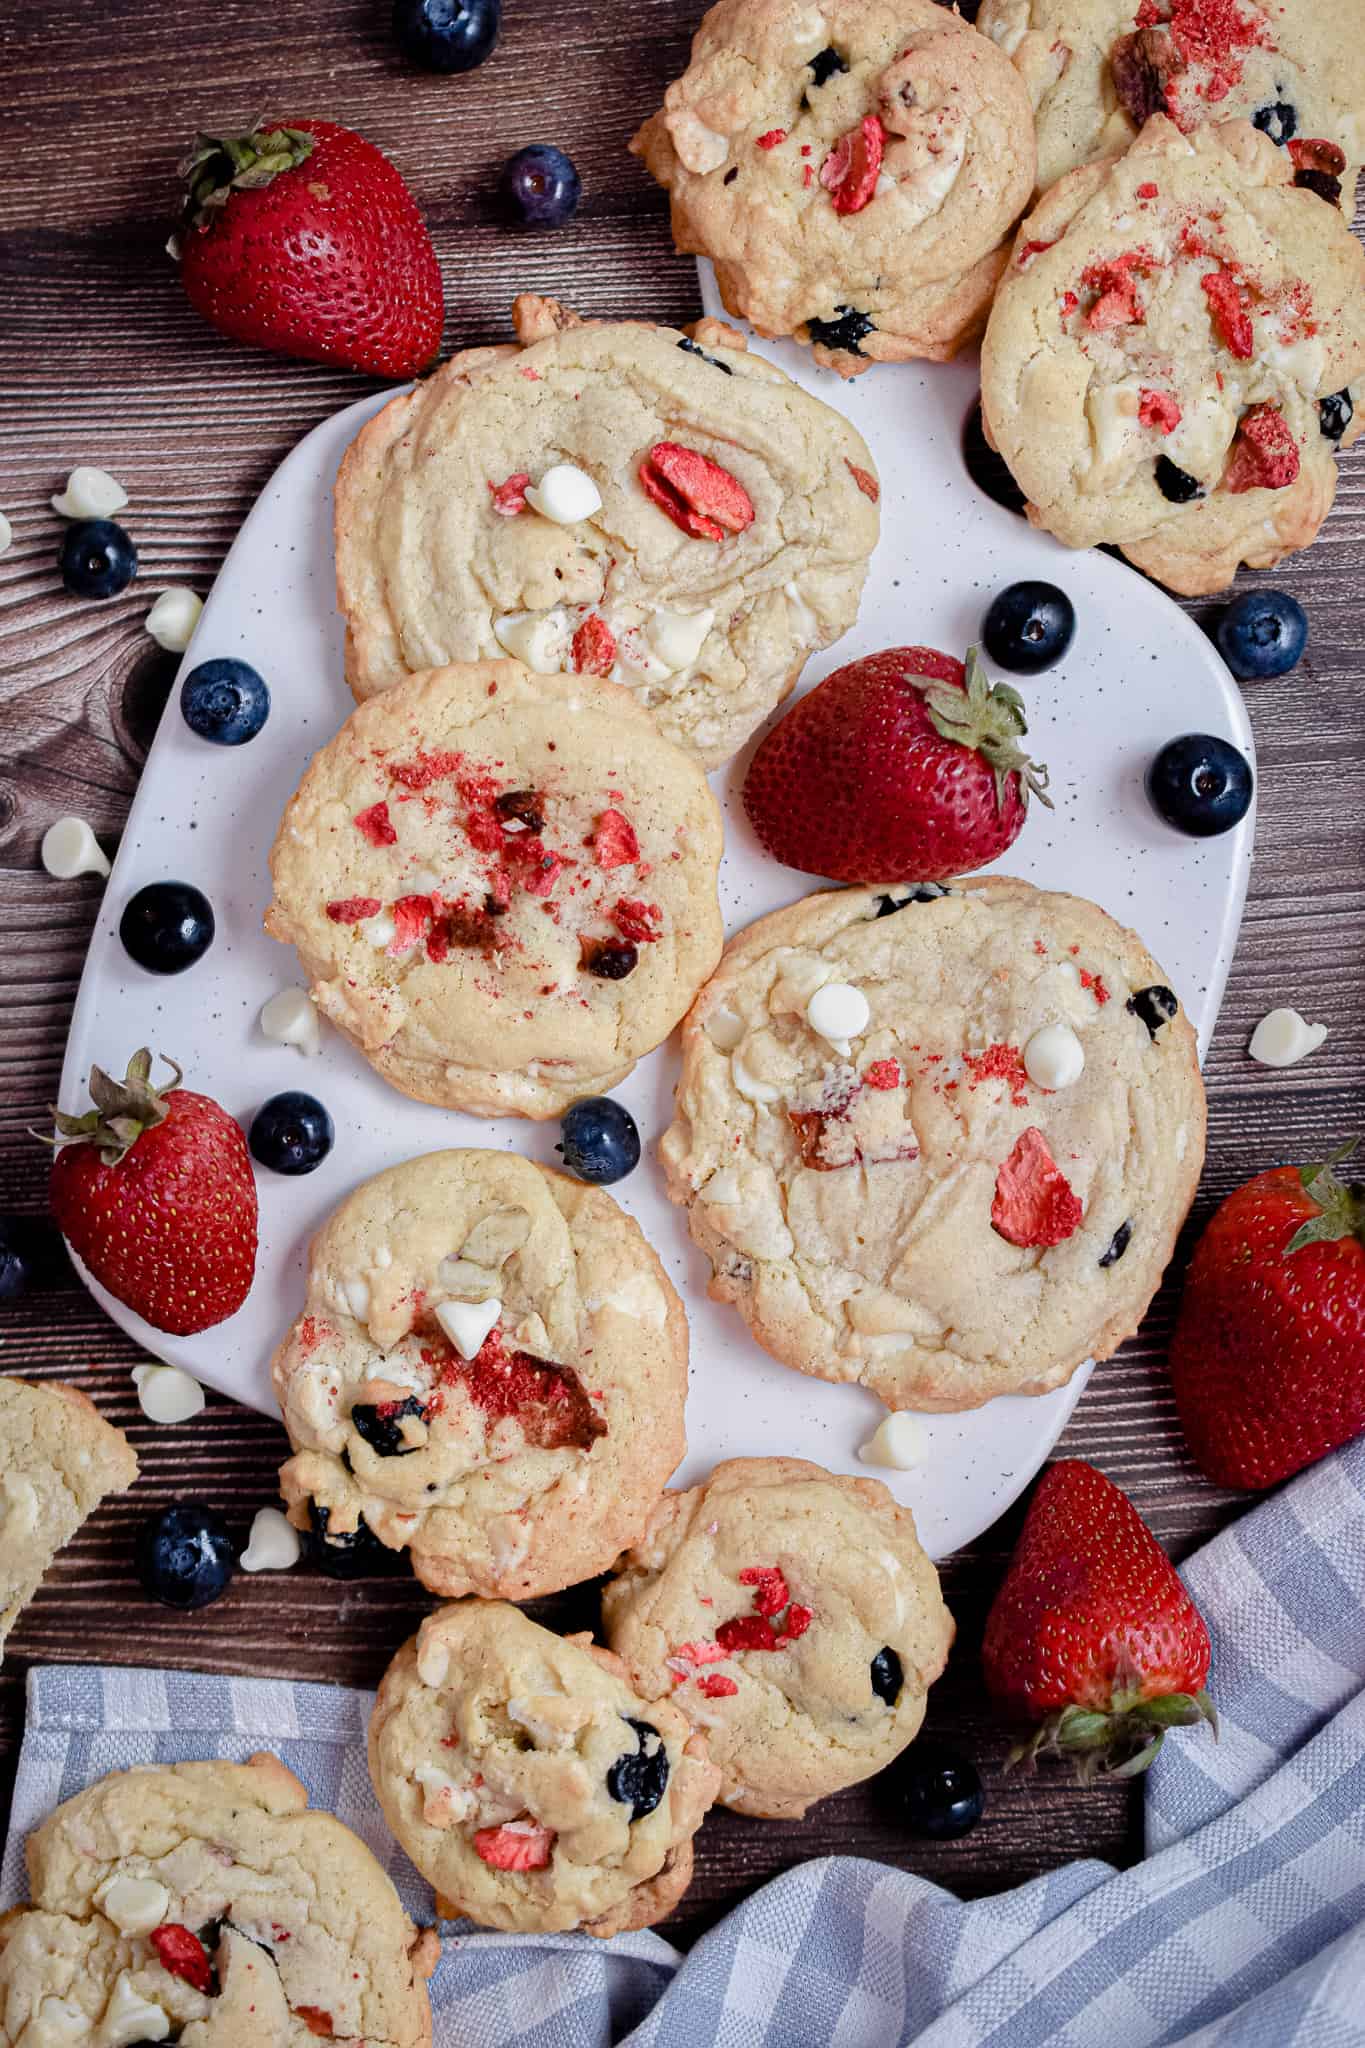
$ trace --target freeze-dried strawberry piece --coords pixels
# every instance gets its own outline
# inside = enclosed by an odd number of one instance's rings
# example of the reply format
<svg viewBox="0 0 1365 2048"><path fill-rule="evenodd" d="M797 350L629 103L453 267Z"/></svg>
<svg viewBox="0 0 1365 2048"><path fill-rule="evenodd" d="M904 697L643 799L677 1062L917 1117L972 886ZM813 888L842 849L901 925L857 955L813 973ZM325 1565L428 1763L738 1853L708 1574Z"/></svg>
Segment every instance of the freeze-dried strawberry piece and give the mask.
<svg viewBox="0 0 1365 2048"><path fill-rule="evenodd" d="M473 1845L480 1858L493 1869L518 1872L542 1869L549 1865L556 1835L553 1830L531 1821L518 1821L477 1830L473 1837Z"/></svg>
<svg viewBox="0 0 1365 2048"><path fill-rule="evenodd" d="M970 1076L969 1086L973 1089L984 1081L996 1078L1006 1083L1014 1106L1023 1106L1027 1103L1028 1076L1019 1047L1005 1042L996 1042L980 1053L964 1052L963 1060Z"/></svg>
<svg viewBox="0 0 1365 2048"><path fill-rule="evenodd" d="M1052 1158L1042 1131L1032 1125L1021 1134L1011 1153L998 1171L991 1211L992 1226L1006 1240L1021 1247L1044 1247L1058 1244L1072 1235L1082 1220L1082 1205Z"/></svg>
<svg viewBox="0 0 1365 2048"><path fill-rule="evenodd" d="M862 1078L868 1087L878 1091L889 1091L900 1086L903 1078L899 1062L893 1058L873 1062L866 1070Z"/></svg>
<svg viewBox="0 0 1365 2048"><path fill-rule="evenodd" d="M1239 494L1255 488L1280 489L1292 484L1299 474L1300 453L1292 432L1279 409L1267 402L1251 407L1241 420L1224 477L1224 487L1229 493Z"/></svg>
<svg viewBox="0 0 1365 2048"><path fill-rule="evenodd" d="M798 1603L792 1603L789 1607L780 1628L778 1638L779 1643L798 1639L806 1633L814 1618L813 1610Z"/></svg>
<svg viewBox="0 0 1365 2048"><path fill-rule="evenodd" d="M1254 351L1254 334L1250 317L1235 279L1225 269L1206 274L1200 281L1209 303L1211 318L1216 331L1231 354L1240 359L1250 359Z"/></svg>
<svg viewBox="0 0 1365 2048"><path fill-rule="evenodd" d="M749 1650L771 1650L776 1647L777 1639L771 1621L761 1614L738 1616L722 1623L716 1630L716 1640L727 1653Z"/></svg>
<svg viewBox="0 0 1365 2048"><path fill-rule="evenodd" d="M1141 323L1145 317L1138 295L1133 270L1140 260L1137 252L1129 252L1112 262L1091 266L1082 275L1081 284L1098 294L1086 316L1086 325L1094 331L1105 332L1124 325Z"/></svg>
<svg viewBox="0 0 1365 2048"><path fill-rule="evenodd" d="M382 906L379 897L354 897L335 900L326 904L326 916L333 922L351 924L368 919L378 914Z"/></svg>
<svg viewBox="0 0 1365 2048"><path fill-rule="evenodd" d="M822 164L819 175L822 186L831 192L834 210L843 216L862 210L874 196L885 147L885 130L878 115L868 114L852 129L839 139Z"/></svg>
<svg viewBox="0 0 1365 2048"><path fill-rule="evenodd" d="M719 1643L703 1641L689 1641L678 1645L673 1655L689 1664L702 1665L725 1660L729 1653Z"/></svg>
<svg viewBox="0 0 1365 2048"><path fill-rule="evenodd" d="M640 850L637 836L632 825L622 812L609 807L597 818L592 842L597 864L606 870L637 862Z"/></svg>
<svg viewBox="0 0 1365 2048"><path fill-rule="evenodd" d="M698 1691L707 1698L713 1698L734 1696L738 1691L737 1681L723 1673L707 1673L696 1681Z"/></svg>
<svg viewBox="0 0 1365 2048"><path fill-rule="evenodd" d="M292 2008L294 2016L303 2022L310 2034L320 2038L331 2039L335 2038L333 2017L331 2013L319 2007L310 2005L301 2005Z"/></svg>
<svg viewBox="0 0 1365 2048"><path fill-rule="evenodd" d="M209 1994L213 1989L213 1972L207 1952L198 1937L187 1927L173 1923L152 1930L149 1939L164 1969L171 1975L185 1982L200 1993Z"/></svg>
<svg viewBox="0 0 1365 2048"><path fill-rule="evenodd" d="M787 130L780 128L775 128L756 138L756 146L766 151L775 148L787 139Z"/></svg>
<svg viewBox="0 0 1365 2048"><path fill-rule="evenodd" d="M388 764L387 771L389 777L411 791L419 792L429 787L434 782L455 774L464 764L464 756L457 751L447 750L429 752L420 749L413 762Z"/></svg>
<svg viewBox="0 0 1365 2048"><path fill-rule="evenodd" d="M876 477L860 466L845 458L846 464L859 491L873 503L878 503L880 495L880 486Z"/></svg>
<svg viewBox="0 0 1365 2048"><path fill-rule="evenodd" d="M1055 240L1031 240L1023 244L1015 258L1016 266L1022 270L1027 269L1035 258L1055 245Z"/></svg>
<svg viewBox="0 0 1365 2048"><path fill-rule="evenodd" d="M500 484L488 483L494 513L503 518L515 517L524 511L526 506L526 489L530 482L530 473L518 472L509 476Z"/></svg>
<svg viewBox="0 0 1365 2048"><path fill-rule="evenodd" d="M1312 191L1332 205L1339 201L1342 189L1341 179L1346 167L1345 154L1337 145L1324 138L1295 138L1289 142L1288 148L1295 167L1294 185Z"/></svg>
<svg viewBox="0 0 1365 2048"><path fill-rule="evenodd" d="M1172 394L1158 389L1143 387L1140 392L1139 419L1143 426L1156 429L1168 435L1180 422L1182 415L1180 406Z"/></svg>
<svg viewBox="0 0 1365 2048"><path fill-rule="evenodd" d="M1153 182L1148 181L1140 184L1136 187L1136 196L1140 199L1156 199L1159 195L1159 187Z"/></svg>
<svg viewBox="0 0 1365 2048"><path fill-rule="evenodd" d="M377 847L396 844L397 834L390 818L387 802L379 801L356 815L353 822L372 846Z"/></svg>
<svg viewBox="0 0 1365 2048"><path fill-rule="evenodd" d="M408 951L423 939L431 926L435 912L435 903L430 895L413 894L397 899L390 909L395 926L394 936L386 948L387 955L397 957Z"/></svg>
<svg viewBox="0 0 1365 2048"><path fill-rule="evenodd" d="M735 535L745 530L756 516L748 492L731 473L699 452L676 443L662 441L653 445L639 466L639 479L647 495L688 535L720 542L727 532Z"/></svg>
<svg viewBox="0 0 1365 2048"><path fill-rule="evenodd" d="M616 659L616 640L608 624L596 613L583 621L575 632L572 642L572 661L575 672L607 677Z"/></svg>
<svg viewBox="0 0 1365 2048"><path fill-rule="evenodd" d="M527 834L510 839L503 848L504 857L516 867L518 884L531 895L549 898L561 874L572 864L569 858L547 848L538 835Z"/></svg>
<svg viewBox="0 0 1365 2048"><path fill-rule="evenodd" d="M663 914L660 906L635 899L623 899L617 901L609 913L611 920L623 937L637 944L655 942L661 936L663 925Z"/></svg>
<svg viewBox="0 0 1365 2048"><path fill-rule="evenodd" d="M542 1360L526 1352L506 1350L499 1331L494 1328L473 1361L465 1361L455 1354L439 1359L439 1379L444 1386L460 1386L488 1418L491 1425L510 1417L517 1422L528 1445L541 1449L576 1448L586 1450L609 1430L572 1367Z"/></svg>
<svg viewBox="0 0 1365 2048"><path fill-rule="evenodd" d="M739 1583L754 1587L753 1601L758 1614L770 1618L788 1605L789 1593L784 1576L779 1567L761 1566L743 1569L738 1575Z"/></svg>

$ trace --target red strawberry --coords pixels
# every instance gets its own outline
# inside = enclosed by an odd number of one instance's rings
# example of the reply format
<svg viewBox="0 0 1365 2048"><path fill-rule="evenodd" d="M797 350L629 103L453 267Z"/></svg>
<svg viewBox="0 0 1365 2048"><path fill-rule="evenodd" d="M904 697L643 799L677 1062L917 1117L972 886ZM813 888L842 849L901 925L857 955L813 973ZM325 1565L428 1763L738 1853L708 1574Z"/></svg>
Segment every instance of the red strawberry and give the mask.
<svg viewBox="0 0 1365 2048"><path fill-rule="evenodd" d="M1042 1132L1031 1125L1019 1136L1009 1156L998 1170L992 1204L991 1219L993 1228L1008 1241L1020 1247L1051 1247L1072 1236L1082 1220L1083 1206L1052 1157Z"/></svg>
<svg viewBox="0 0 1365 2048"><path fill-rule="evenodd" d="M1334 1170L1353 1148L1347 1147L1324 1165L1268 1170L1232 1193L1216 1211L1194 1253L1171 1347L1170 1364L1180 1419L1195 1461L1215 1483L1246 1488L1267 1488L1365 1431L1365 1182L1343 1183Z"/></svg>
<svg viewBox="0 0 1365 2048"><path fill-rule="evenodd" d="M951 656L919 646L874 654L834 672L805 697L761 743L750 765L743 794L748 817L767 852L792 867L847 882L945 879L981 867L1008 849L1023 826L1030 792L1046 803L1047 770L1033 765L1017 743L1027 729L1019 694L1007 684L991 684L972 651L968 668Z"/></svg>
<svg viewBox="0 0 1365 2048"><path fill-rule="evenodd" d="M156 1328L175 1334L191 1334L220 1323L242 1306L253 1279L257 1241L257 1196L245 1139L239 1127L215 1101L180 1087L181 1069L170 1060L175 1078L157 1091L148 1082L153 1057L145 1047L134 1055L122 1084L93 1067L89 1086L96 1108L77 1118L52 1110L61 1139L50 1175L50 1209L72 1248L102 1285Z"/></svg>
<svg viewBox="0 0 1365 2048"><path fill-rule="evenodd" d="M208 1995L213 1989L213 1972L206 1950L197 1936L188 1928L180 1924L172 1923L155 1928L148 1937L164 1969L171 1975L184 1981L197 1991Z"/></svg>
<svg viewBox="0 0 1365 2048"><path fill-rule="evenodd" d="M409 378L428 364L439 349L444 319L442 282L435 252L412 195L394 165L366 139L332 122L308 118L256 129L242 138L200 135L181 169L187 185L186 221L172 245L191 304L218 330L234 339L303 358L335 363L382 377Z"/></svg>
<svg viewBox="0 0 1365 2048"><path fill-rule="evenodd" d="M1211 1659L1207 1629L1172 1565L1125 1494L1097 1469L1079 1460L1062 1460L1049 1466L1035 1491L1009 1567L987 1619L982 1655L987 1685L998 1706L1014 1721L1036 1723L1032 1736L1012 1754L1011 1763L1052 1751L1076 1758L1083 1775L1136 1776L1159 1751L1166 1729L1207 1720L1217 1729L1216 1713L1205 1689Z"/></svg>

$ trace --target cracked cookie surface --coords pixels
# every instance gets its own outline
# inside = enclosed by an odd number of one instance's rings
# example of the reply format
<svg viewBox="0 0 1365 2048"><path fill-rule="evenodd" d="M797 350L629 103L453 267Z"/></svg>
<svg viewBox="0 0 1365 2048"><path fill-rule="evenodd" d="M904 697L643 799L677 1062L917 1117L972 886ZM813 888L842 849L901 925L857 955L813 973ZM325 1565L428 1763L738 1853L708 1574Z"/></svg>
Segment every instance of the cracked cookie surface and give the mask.
<svg viewBox="0 0 1365 2048"><path fill-rule="evenodd" d="M710 1754L723 1772L719 1803L755 1816L797 1819L811 1803L883 1769L917 1735L929 1685L942 1673L954 1632L934 1567L918 1543L912 1514L876 1479L835 1476L803 1460L777 1457L726 1461L700 1487L664 1494L646 1532L622 1559L602 1598L606 1637L646 1699L671 1698L706 1733Z"/></svg>
<svg viewBox="0 0 1365 2048"><path fill-rule="evenodd" d="M28 1839L31 1902L0 1918L0 2039L16 2048L91 2048L174 2039L184 2048L301 2048L320 2037L362 2048L429 2048L432 2028L425 1983L440 1956L436 1933L414 1929L384 1871L361 1840L328 1814L309 1810L303 1787L274 1756L258 1755L247 1763L193 1762L115 1772L63 1803Z"/></svg>
<svg viewBox="0 0 1365 2048"><path fill-rule="evenodd" d="M296 1525L306 1528L322 1509L329 1540L353 1538L360 1523L392 1550L408 1549L421 1581L439 1593L535 1598L601 1572L638 1533L683 1451L688 1344L684 1310L655 1253L610 1195L509 1153L471 1150L430 1154L385 1172L356 1190L322 1227L310 1250L306 1303L273 1361L274 1383L295 1455L283 1467L280 1486Z"/></svg>
<svg viewBox="0 0 1365 2048"><path fill-rule="evenodd" d="M730 757L790 690L806 659L852 625L878 526L876 467L857 431L716 322L701 322L690 334L642 323L584 323L552 301L526 296L515 304L521 346L468 350L385 408L362 431L342 462L335 504L339 604L347 623L347 675L358 698L370 697L413 671L514 652L541 672L588 669L628 688L665 734L713 768ZM578 474L557 504L539 488L562 465Z"/></svg>
<svg viewBox="0 0 1365 2048"><path fill-rule="evenodd" d="M413 1861L436 1888L442 1913L464 1914L484 1925L523 1933L580 1929L602 1937L651 1924L671 1911L691 1880L693 1836L714 1796L720 1776L681 1710L666 1701L647 1703L633 1691L621 1662L584 1635L560 1639L510 1605L469 1600L437 1610L397 1655L381 1683L370 1729L370 1771L387 1822Z"/></svg>
<svg viewBox="0 0 1365 2048"><path fill-rule="evenodd" d="M1204 1148L1205 1108L1192 1028L1140 940L1086 901L992 875L951 884L823 893L762 919L732 943L686 1021L675 1120L660 1145L671 1198L687 1208L691 1234L713 1263L712 1295L739 1308L759 1342L781 1361L821 1378L862 1383L893 1408L965 1410L1002 1393L1041 1393L1063 1383L1087 1357L1104 1358L1135 1329L1157 1286L1196 1186ZM834 1045L807 1021L812 996L836 983L858 992L868 1014L865 1029Z"/></svg>
<svg viewBox="0 0 1365 2048"><path fill-rule="evenodd" d="M318 1004L388 1082L420 1100L481 1113L551 1117L583 1095L609 1090L669 1033L714 965L723 937L715 882L723 843L720 811L697 764L668 742L628 693L594 676L536 676L512 660L451 666L414 677L359 708L311 764L283 819L270 857L274 891L266 929L296 947Z"/></svg>

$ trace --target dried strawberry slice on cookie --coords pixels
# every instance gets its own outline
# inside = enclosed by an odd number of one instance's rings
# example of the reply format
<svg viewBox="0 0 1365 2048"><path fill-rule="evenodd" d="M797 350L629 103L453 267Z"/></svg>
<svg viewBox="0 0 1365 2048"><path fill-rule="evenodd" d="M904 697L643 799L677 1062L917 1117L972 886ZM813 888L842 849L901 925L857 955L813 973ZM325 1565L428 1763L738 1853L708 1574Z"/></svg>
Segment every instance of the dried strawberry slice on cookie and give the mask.
<svg viewBox="0 0 1365 2048"><path fill-rule="evenodd" d="M548 1867L556 1835L554 1831L529 1819L523 1819L475 1831L472 1844L483 1862L494 1869L515 1872L533 1871Z"/></svg>
<svg viewBox="0 0 1365 2048"><path fill-rule="evenodd" d="M1061 1243L1075 1232L1083 1217L1082 1205L1052 1157L1043 1133L1032 1125L1022 1133L997 1175L991 1213L992 1227L1008 1241L1023 1248L1048 1247Z"/></svg>
<svg viewBox="0 0 1365 2048"><path fill-rule="evenodd" d="M661 441L653 445L639 466L639 478L645 493L688 535L720 542L727 533L739 534L755 520L754 505L743 485L728 471L699 452L676 443Z"/></svg>
<svg viewBox="0 0 1365 2048"><path fill-rule="evenodd" d="M1282 489L1296 481L1300 467L1299 449L1291 429L1278 408L1268 403L1252 406L1239 423L1224 481L1224 488L1232 495L1258 488Z"/></svg>
<svg viewBox="0 0 1365 2048"><path fill-rule="evenodd" d="M163 1968L171 1975L185 1982L197 1991L207 1994L213 1991L213 1972L207 1952L198 1937L187 1927L173 1923L152 1930L149 1939Z"/></svg>
<svg viewBox="0 0 1365 2048"><path fill-rule="evenodd" d="M868 113L857 126L842 136L820 166L820 184L831 193L834 211L846 215L861 211L874 198L885 148L886 132L878 115Z"/></svg>

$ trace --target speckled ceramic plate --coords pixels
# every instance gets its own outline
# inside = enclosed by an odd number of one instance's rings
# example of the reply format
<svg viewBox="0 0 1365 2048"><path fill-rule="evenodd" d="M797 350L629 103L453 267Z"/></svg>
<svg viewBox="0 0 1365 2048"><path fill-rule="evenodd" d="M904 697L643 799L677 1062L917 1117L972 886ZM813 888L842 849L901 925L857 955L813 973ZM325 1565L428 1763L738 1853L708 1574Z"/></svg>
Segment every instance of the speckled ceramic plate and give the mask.
<svg viewBox="0 0 1365 2048"><path fill-rule="evenodd" d="M267 1361L301 1302L306 1242L326 1214L358 1181L407 1156L461 1143L505 1147L554 1164L556 1126L483 1121L426 1107L393 1094L325 1023L320 1058L265 1042L256 1023L264 1000L299 977L293 955L264 936L268 850L282 809L310 757L353 708L342 677L340 624L334 612L329 492L342 451L381 398L354 406L312 432L280 467L247 520L209 599L186 664L230 654L252 661L271 682L273 713L260 738L240 751L204 745L185 728L173 696L147 762L89 953L67 1048L62 1099L74 1106L92 1060L117 1070L140 1043L175 1054L193 1081L245 1122L265 1096L301 1085L325 1100L338 1129L334 1152L310 1178L284 1179L260 1170L261 1238L257 1278L247 1305L225 1325L186 1340L163 1336L95 1287L108 1312L149 1350L241 1401L274 1413ZM807 684L856 655L911 641L960 650L976 637L989 596L1016 578L1042 574L1070 590L1080 625L1066 662L1027 687L1034 754L1050 763L1056 812L1037 809L1004 866L1039 883L1085 893L1144 936L1208 1042L1236 940L1252 847L1252 820L1213 842L1184 840L1154 819L1142 794L1142 767L1161 742L1184 730L1220 732L1250 753L1252 741L1238 692L1207 641L1170 601L1126 566L1101 554L1071 555L980 494L963 469L960 431L977 392L974 364L885 368L845 386L793 347L770 351L799 381L854 418L874 451L883 481L881 538L856 629L809 666ZM882 1409L869 1394L790 1373L757 1349L737 1316L706 1299L706 1270L650 1159L613 1193L633 1213L672 1271L691 1316L693 1369L683 1481L696 1480L724 1456L784 1452L850 1472ZM1039 1400L1004 1398L968 1415L927 1418L928 1459L915 1471L882 1475L914 1509L927 1547L939 1556L979 1535L1017 1494L1048 1453L1088 1378L1083 1369L1064 1390ZM174 979L150 976L127 960L116 934L121 909L137 887L168 876L196 883L214 903L218 938L200 964ZM731 931L807 892L801 878L759 854L737 800L746 755L713 779L728 816L722 899ZM621 1092L650 1146L668 1123L677 1052L671 1043L643 1062Z"/></svg>

